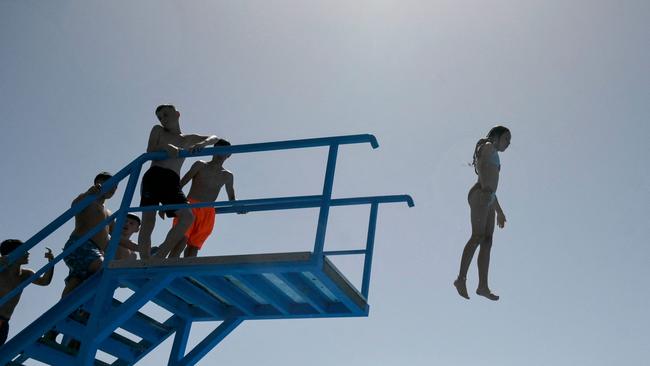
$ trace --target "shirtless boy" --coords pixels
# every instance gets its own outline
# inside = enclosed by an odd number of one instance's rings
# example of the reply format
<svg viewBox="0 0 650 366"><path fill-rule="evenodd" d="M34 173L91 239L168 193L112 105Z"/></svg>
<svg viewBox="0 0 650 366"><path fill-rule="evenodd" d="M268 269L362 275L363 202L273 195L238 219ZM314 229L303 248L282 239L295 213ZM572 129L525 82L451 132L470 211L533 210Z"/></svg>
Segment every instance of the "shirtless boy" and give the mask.
<svg viewBox="0 0 650 366"><path fill-rule="evenodd" d="M104 257L104 252L109 244L109 235L112 223L103 228L89 240L81 245L73 252L63 259L70 270L69 276L65 279L66 284L61 297L67 296L66 295L94 273L101 269ZM92 229L111 215L111 213L104 205L105 201L113 196L117 188L117 185L109 191L100 196L83 210L75 216L75 227L64 247L64 251L78 239ZM100 192L102 184L112 177L110 173L102 172L95 177L93 186L73 200L72 205L73 206L91 194L96 194Z"/></svg>
<svg viewBox="0 0 650 366"><path fill-rule="evenodd" d="M214 202L217 198L222 187L225 186L229 201L235 200L234 181L234 177L231 172L223 168L223 163L231 154L226 155L214 155L211 161L207 162L203 161L198 161L193 164L189 171L185 174L180 183L181 187L185 186L191 179L192 182L188 198L190 203L207 202ZM204 207L200 208L191 208L195 218L193 223L185 233L185 237L187 244L183 257L196 257L203 244L213 230L215 219L215 209L212 207ZM170 256L176 254L180 255L180 252L185 243L185 239L181 244L174 248ZM224 140L220 140L213 146L230 146L230 143ZM178 220L174 219L174 225L176 225Z"/></svg>
<svg viewBox="0 0 650 366"><path fill-rule="evenodd" d="M190 150L192 152L221 140L217 137L192 134L182 134L179 123L180 114L173 105L161 105L156 108L155 114L161 123L152 128L149 138L147 152L165 151L169 154L169 159L152 161L151 166L144 174L141 185L141 197L140 206L179 204L186 204L187 200L180 186L180 170L185 159L178 157L180 149ZM167 217L177 217L178 225L172 227L154 257L164 258L183 238L185 233L192 223L194 218L192 212L189 208L166 211ZM139 246L142 259L148 259L151 255L151 235L155 225L156 211L144 211L142 215L142 223L138 239Z"/></svg>
<svg viewBox="0 0 650 366"><path fill-rule="evenodd" d="M137 259L136 251L137 253L139 248L138 249L137 243L134 243L130 238L133 234L139 231L140 226L141 222L139 217L129 212L126 217L124 225L122 229L119 246L118 246L115 259L117 260L124 259Z"/></svg>
<svg viewBox="0 0 650 366"><path fill-rule="evenodd" d="M35 273L33 270L26 268L21 268L21 266L28 263L29 253L24 253L26 254L0 273L0 298L6 295ZM14 310L20 299L22 291L15 296L0 307L0 347L4 344L7 338L9 329L9 322ZM4 241L0 245L0 254L4 257L8 255L24 243L16 239L9 239ZM53 277L54 267L53 267L43 275L32 282L33 283L40 286L45 286L49 285ZM49 250L45 254L45 258L51 261L55 258Z"/></svg>

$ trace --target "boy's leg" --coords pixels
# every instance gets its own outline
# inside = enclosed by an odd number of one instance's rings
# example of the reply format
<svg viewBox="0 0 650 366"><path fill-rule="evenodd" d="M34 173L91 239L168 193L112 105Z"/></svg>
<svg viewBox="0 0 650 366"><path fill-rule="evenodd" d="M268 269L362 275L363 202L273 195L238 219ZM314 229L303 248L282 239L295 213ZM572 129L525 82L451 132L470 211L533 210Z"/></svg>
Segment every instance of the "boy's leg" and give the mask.
<svg viewBox="0 0 650 366"><path fill-rule="evenodd" d="M185 249L184 253L184 257L187 258L192 257L196 257L198 253L198 248L188 245Z"/></svg>
<svg viewBox="0 0 650 366"><path fill-rule="evenodd" d="M187 237L184 236L182 240L178 242L174 248L170 251L169 258L180 258L180 256L186 246L187 241Z"/></svg>
<svg viewBox="0 0 650 366"><path fill-rule="evenodd" d="M169 253L184 237L187 230L193 222L194 218L192 211L188 208L183 208L175 211L175 214L178 219L178 223L172 227L168 233L164 242L160 245L155 257L160 258L165 258Z"/></svg>
<svg viewBox="0 0 650 366"><path fill-rule="evenodd" d="M150 254L151 248L151 236L155 226L156 215L156 211L146 211L142 213L142 217L141 224L138 237L138 245L140 249L140 255L141 259L147 259L152 255Z"/></svg>
<svg viewBox="0 0 650 366"><path fill-rule="evenodd" d="M82 283L85 279L80 278L75 276L69 277L67 281L62 294L62 298L66 296ZM87 269L88 276L86 278L100 270L102 268L103 260L99 258L91 262Z"/></svg>

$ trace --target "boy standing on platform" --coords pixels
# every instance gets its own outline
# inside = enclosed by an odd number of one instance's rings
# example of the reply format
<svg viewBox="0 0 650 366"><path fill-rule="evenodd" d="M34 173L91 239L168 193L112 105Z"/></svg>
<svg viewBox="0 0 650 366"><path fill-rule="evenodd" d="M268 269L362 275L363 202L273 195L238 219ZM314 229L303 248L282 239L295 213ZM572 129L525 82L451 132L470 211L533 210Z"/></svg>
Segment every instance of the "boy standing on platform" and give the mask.
<svg viewBox="0 0 650 366"><path fill-rule="evenodd" d="M152 161L151 166L144 175L141 184L141 199L140 206L183 204L187 203L187 199L181 189L180 182L180 170L185 159L178 157L180 149L186 149L192 152L219 141L219 137L193 134L182 134L179 123L180 114L173 105L161 105L156 108L155 113L161 124L153 126L149 138L147 152L165 151L169 154L169 159ZM178 218L178 224L172 227L154 257L164 258L180 241L184 240L184 234L193 222L194 217L189 207L175 210L166 211L167 217L174 217ZM156 211L144 211L142 215L142 222L138 239L139 247L142 259L148 259L151 255L151 235L155 225Z"/></svg>
<svg viewBox="0 0 650 366"><path fill-rule="evenodd" d="M190 180L192 182L188 198L190 203L209 202L214 202L217 198L222 187L225 186L229 201L235 200L234 177L231 172L223 168L223 164L226 159L230 157L230 153L226 155L214 155L211 161L207 162L203 161L198 161L194 163L189 171L185 174L180 183L181 187L185 186ZM203 244L213 230L215 219L215 208L211 207L204 207L200 208L192 208L194 218L194 222L185 233L185 238L187 242L187 246L184 253L184 257L196 257ZM220 140L213 146L230 146L229 142L224 140ZM174 248L174 254L180 255L184 243ZM177 225L178 220L174 218L174 225Z"/></svg>

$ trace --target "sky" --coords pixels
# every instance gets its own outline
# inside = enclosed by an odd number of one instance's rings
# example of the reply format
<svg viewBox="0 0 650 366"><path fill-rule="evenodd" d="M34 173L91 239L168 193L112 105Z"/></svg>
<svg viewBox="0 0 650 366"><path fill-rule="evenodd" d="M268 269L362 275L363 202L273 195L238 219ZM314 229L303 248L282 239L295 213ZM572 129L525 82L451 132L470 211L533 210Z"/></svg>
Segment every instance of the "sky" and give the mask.
<svg viewBox="0 0 650 366"><path fill-rule="evenodd" d="M381 146L353 145L340 148L333 197L397 194L412 194L417 206L387 205L380 207L367 318L257 321L244 322L198 364L241 365L331 365L584 365L645 364L650 356L650 292L645 281L650 275L650 215L649 128L650 102L650 3L646 1L473 0L453 1L381 0L333 1L15 1L0 1L0 160L4 176L0 184L0 237L26 240L68 208L74 197L88 188L98 171L117 171L145 151L157 104L172 103L180 109L182 131L219 135L236 144L364 133L374 133ZM472 294L477 282L475 261L468 274L469 302L457 295L452 285L470 228L467 192L477 178L469 164L476 141L497 123L511 128L513 145L500 155L502 167L498 197L508 219L505 229L495 231L489 286L502 297L495 303ZM215 230L200 256L311 250L318 211L298 211L218 216ZM234 173L237 196L242 199L321 193L327 151L311 150L235 155L224 165ZM368 207L332 209L325 249L358 249L365 240ZM26 289L11 321L11 337L58 301L67 269L60 263L51 286ZM31 251L31 268L40 268L45 245L59 253L73 227L69 223ZM361 258L339 258L334 262L358 286ZM141 362L147 366L166 363L172 338ZM193 326L190 347L216 326L208 323ZM152 239L162 241L170 222L158 223ZM120 206L117 197L106 204L113 211Z"/></svg>

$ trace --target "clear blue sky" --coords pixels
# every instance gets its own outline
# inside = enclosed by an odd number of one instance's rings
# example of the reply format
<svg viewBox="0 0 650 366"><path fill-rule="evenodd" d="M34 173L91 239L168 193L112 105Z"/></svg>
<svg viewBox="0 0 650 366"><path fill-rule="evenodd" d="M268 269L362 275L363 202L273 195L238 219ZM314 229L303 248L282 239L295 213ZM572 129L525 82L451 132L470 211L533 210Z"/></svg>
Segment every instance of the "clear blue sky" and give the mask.
<svg viewBox="0 0 650 366"><path fill-rule="evenodd" d="M374 151L364 145L341 149L334 196L411 193L417 207L385 206L380 212L370 297L370 318L246 322L199 364L341 365L641 365L650 358L649 226L650 86L650 3L646 1L464 1L364 0L356 1L199 1L183 2L161 1L0 1L0 157L2 165L0 236L26 239L65 210L100 170L116 171L144 151L156 104L170 102L178 106L184 131L215 134L242 143L373 132L382 146ZM499 199L509 220L505 229L496 231L491 266L491 287L503 297L497 304L475 296L468 302L457 296L452 286L463 245L469 236L469 211L465 197L476 176L468 166L476 140L497 122L512 128L512 146L501 155L502 171ZM303 250L312 246L316 217L315 211L222 216L202 255ZM319 193L326 152L314 151L234 156L226 165L235 173L238 198ZM58 299L68 269L58 265L51 287L26 290L12 321L13 335ZM356 247L364 239L367 210L337 209L332 214L327 249ZM59 251L72 228L67 226L43 243ZM167 342L143 364L164 364L171 345ZM42 246L32 250L32 267L43 265ZM338 263L358 281L358 262ZM169 222L158 225L153 241L161 240ZM477 284L475 264L468 275L470 290ZM212 325L196 326L195 334L206 334Z"/></svg>

